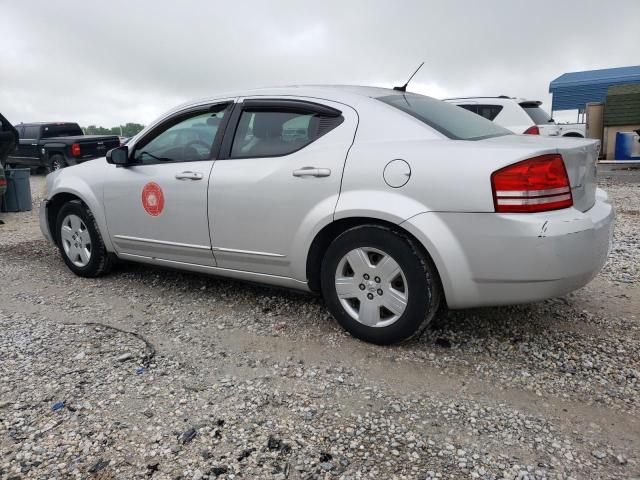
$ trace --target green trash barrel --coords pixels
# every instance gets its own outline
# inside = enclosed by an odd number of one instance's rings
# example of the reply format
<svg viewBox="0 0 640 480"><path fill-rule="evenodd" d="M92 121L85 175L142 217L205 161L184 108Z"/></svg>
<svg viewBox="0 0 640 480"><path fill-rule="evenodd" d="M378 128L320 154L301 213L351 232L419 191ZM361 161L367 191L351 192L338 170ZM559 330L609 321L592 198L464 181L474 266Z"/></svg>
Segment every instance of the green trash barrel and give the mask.
<svg viewBox="0 0 640 480"><path fill-rule="evenodd" d="M19 212L30 211L32 207L30 184L30 168L17 168L5 171L7 182L7 189L4 198L4 211L9 212Z"/></svg>

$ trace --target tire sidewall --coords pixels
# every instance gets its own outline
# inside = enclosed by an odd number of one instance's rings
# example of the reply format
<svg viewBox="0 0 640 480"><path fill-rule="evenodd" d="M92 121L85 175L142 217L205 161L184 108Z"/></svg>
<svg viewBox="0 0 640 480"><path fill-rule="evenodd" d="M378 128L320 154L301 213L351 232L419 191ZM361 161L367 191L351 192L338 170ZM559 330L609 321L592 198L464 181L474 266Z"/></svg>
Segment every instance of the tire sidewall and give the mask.
<svg viewBox="0 0 640 480"><path fill-rule="evenodd" d="M73 201L63 205L58 214L56 221L56 241L62 257L69 269L77 275L85 277L92 277L97 275L103 260L101 257L105 254L105 248L100 235L97 231L92 217L80 202ZM88 264L84 267L80 267L74 264L68 257L63 246L61 236L61 229L64 218L71 214L77 215L83 222L87 228L90 236L92 248L90 259Z"/></svg>
<svg viewBox="0 0 640 480"><path fill-rule="evenodd" d="M366 226L350 229L335 239L329 247L324 257L321 273L322 292L328 307L340 324L355 337L377 344L392 344L402 342L421 332L437 309L439 301L438 284L429 260L405 237L384 227ZM339 301L335 287L335 274L339 261L351 250L362 247L379 249L389 255L400 265L408 284L408 301L407 306L401 317L389 326L383 327L370 327L362 324L350 316Z"/></svg>

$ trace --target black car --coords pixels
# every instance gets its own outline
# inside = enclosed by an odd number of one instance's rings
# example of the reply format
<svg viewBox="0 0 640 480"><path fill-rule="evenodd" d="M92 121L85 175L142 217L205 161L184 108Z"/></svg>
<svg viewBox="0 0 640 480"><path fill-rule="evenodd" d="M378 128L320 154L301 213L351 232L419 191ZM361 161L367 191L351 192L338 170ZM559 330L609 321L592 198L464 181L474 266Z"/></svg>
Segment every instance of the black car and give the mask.
<svg viewBox="0 0 640 480"><path fill-rule="evenodd" d="M8 157L7 163L11 165L19 165L33 167L42 167L48 172L96 158L104 156L107 151L120 145L120 139L116 136L84 135L82 130L77 123L63 122L54 122L52 123L23 123L16 126L19 136L19 143L15 152Z"/></svg>

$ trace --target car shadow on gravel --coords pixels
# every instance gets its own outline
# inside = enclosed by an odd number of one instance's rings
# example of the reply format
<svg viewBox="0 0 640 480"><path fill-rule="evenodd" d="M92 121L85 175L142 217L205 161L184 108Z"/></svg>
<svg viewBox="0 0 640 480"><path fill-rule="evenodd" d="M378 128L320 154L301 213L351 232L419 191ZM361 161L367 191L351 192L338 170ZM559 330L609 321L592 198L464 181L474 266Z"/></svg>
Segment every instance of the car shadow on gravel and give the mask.
<svg viewBox="0 0 640 480"><path fill-rule="evenodd" d="M204 291L208 297L221 296L231 305L254 309L302 323L309 320L309 316L329 316L321 296L294 290L196 273L129 262L117 262L112 272L100 280L117 285L132 283L142 288L153 289L158 288L162 291L180 291L181 298L195 302L201 299ZM525 333L529 335L545 335L564 318L578 314L567 297L531 304L500 307L489 307L454 311L444 309L440 316L427 329L424 335L405 344L409 348L436 342L436 346L448 347L447 342L463 347L465 339L483 339L489 337L517 342ZM72 280L83 281L69 273L60 259L57 249L44 240L37 240L4 247L0 250L3 254L15 260L44 263L41 267L59 269ZM307 314L300 316L302 309Z"/></svg>

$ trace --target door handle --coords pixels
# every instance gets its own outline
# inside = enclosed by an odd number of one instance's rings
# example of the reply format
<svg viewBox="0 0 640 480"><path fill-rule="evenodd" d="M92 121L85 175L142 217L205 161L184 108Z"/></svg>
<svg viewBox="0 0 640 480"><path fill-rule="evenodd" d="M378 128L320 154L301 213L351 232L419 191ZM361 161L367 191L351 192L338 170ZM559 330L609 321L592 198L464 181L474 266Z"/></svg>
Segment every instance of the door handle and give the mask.
<svg viewBox="0 0 640 480"><path fill-rule="evenodd" d="M203 178L203 174L199 172L185 171L184 172L178 173L175 176L176 179L181 180L200 180Z"/></svg>
<svg viewBox="0 0 640 480"><path fill-rule="evenodd" d="M327 168L303 167L304 168L297 169L293 171L293 176L298 177L312 176L319 177L327 177L331 174L331 170Z"/></svg>

